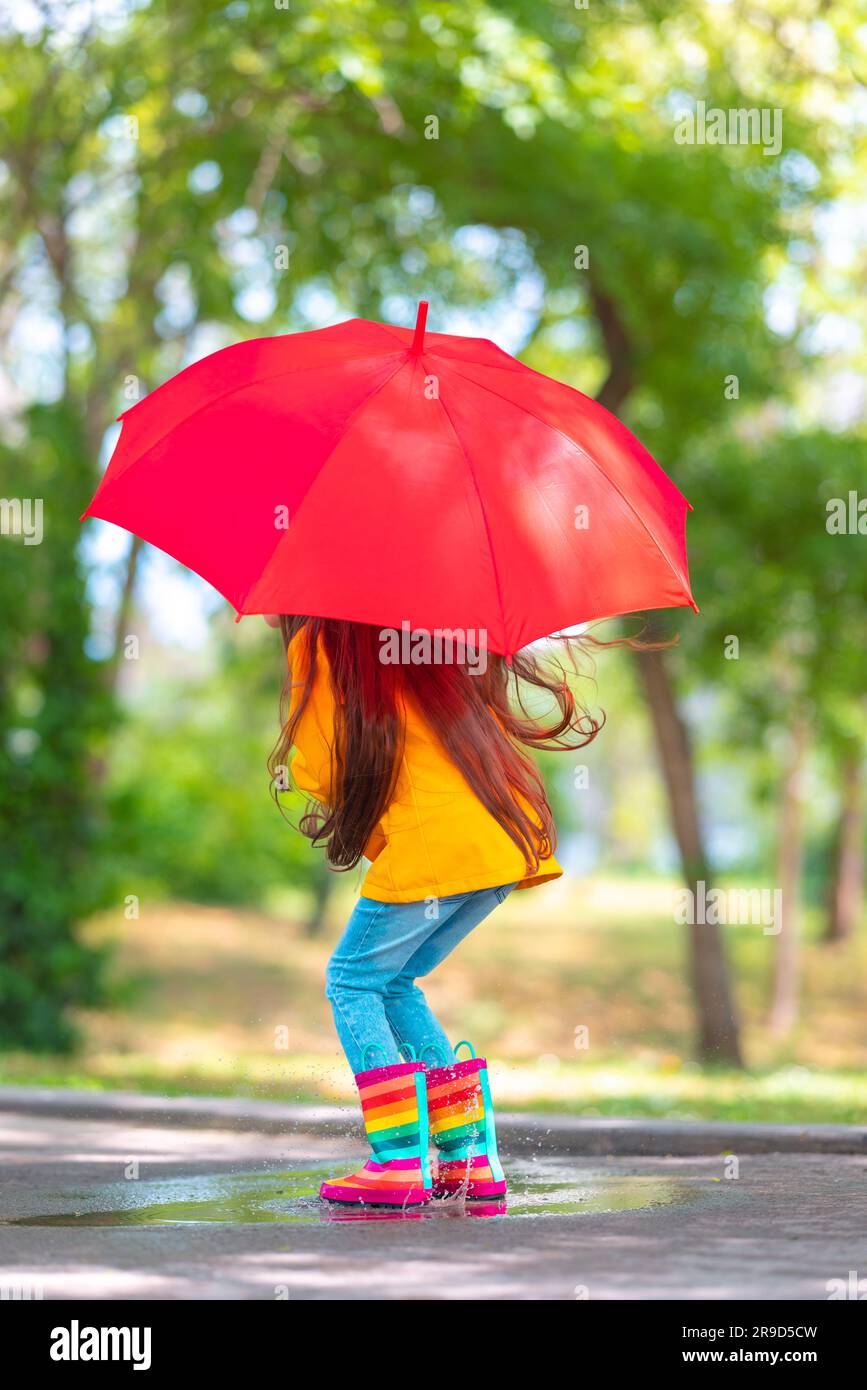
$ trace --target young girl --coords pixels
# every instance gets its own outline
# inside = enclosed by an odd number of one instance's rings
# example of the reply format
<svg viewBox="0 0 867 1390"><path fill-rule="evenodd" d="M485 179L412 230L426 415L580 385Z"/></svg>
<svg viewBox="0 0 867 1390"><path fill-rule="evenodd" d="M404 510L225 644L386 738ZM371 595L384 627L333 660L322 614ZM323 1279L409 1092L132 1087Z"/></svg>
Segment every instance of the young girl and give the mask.
<svg viewBox="0 0 867 1390"><path fill-rule="evenodd" d="M528 651L515 656L511 672L501 656L487 653L485 663L398 665L385 659L381 629L364 624L328 619L283 616L266 619L281 629L289 663L281 710L282 734L269 763L277 786L286 784L285 771L290 765L293 784L312 799L300 827L338 869L352 869L364 857L371 861L358 902L328 965L326 989L338 1036L356 1079L372 1156L359 1172L321 1186L321 1197L343 1203L420 1204L437 1195L495 1196L506 1193L484 1058L459 1059L418 986L511 891L526 889L559 877L551 810L539 772L523 748L579 748L594 738L601 724L577 707L563 671L548 673ZM532 692L544 694L547 719L529 713L524 700ZM429 1134L439 1155L435 1173L428 1163ZM518 712L509 704L512 685Z"/></svg>

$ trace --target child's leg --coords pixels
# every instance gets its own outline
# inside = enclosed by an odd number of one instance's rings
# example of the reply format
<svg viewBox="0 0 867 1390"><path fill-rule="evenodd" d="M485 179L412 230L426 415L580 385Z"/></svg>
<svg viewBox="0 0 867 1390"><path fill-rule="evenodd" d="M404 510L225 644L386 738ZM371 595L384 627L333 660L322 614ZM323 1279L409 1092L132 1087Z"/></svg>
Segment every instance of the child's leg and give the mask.
<svg viewBox="0 0 867 1390"><path fill-rule="evenodd" d="M419 946L399 973L391 981L385 990L385 1015L398 1044L411 1044L418 1059L430 1065L443 1065L455 1060L453 1050L444 1031L430 1009L423 993L415 981L431 973L455 948L508 894L514 885L472 892L439 901L439 916L430 935Z"/></svg>
<svg viewBox="0 0 867 1390"><path fill-rule="evenodd" d="M326 975L326 995L332 1006L337 1033L354 1075L369 1068L394 1065L401 1060L394 1034L387 1018L384 999L386 989L430 934L441 925L442 919L431 919L426 901L394 904L360 898L328 964Z"/></svg>
<svg viewBox="0 0 867 1390"><path fill-rule="evenodd" d="M393 1205L418 1205L430 1200L433 1189L427 1154L429 1138L428 1093L425 1072L420 1060L402 1065L387 1009L394 1008L401 1042L411 1042L418 1048L437 1046L443 1056L453 1056L449 1043L413 982L416 975L428 973L509 891L512 886L440 900L435 918L428 900L401 905L360 900L328 966L326 993L332 1004L337 1030L358 1084L366 1130L373 1152L363 1168L339 1180L323 1182L319 1193L326 1200L346 1203L383 1202Z"/></svg>
<svg viewBox="0 0 867 1390"><path fill-rule="evenodd" d="M401 1060L397 1043L411 1043L420 1057L420 1046L436 1045L447 1060L453 1056L448 1040L413 982L417 976L428 974L507 894L510 886L439 899L437 917L432 919L429 901L392 904L362 898L358 902L327 966L326 994L332 1006L337 1033L354 1074L371 1067L394 1065ZM377 1048L365 1060L366 1048Z"/></svg>

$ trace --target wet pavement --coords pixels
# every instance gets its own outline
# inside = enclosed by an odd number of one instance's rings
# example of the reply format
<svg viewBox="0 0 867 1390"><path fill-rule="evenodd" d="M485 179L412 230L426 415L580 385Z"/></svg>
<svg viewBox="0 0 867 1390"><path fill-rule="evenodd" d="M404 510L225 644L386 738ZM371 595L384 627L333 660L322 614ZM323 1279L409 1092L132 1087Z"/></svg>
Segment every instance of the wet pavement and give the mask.
<svg viewBox="0 0 867 1390"><path fill-rule="evenodd" d="M321 1204L316 1196L321 1178L349 1171L360 1152L356 1141L300 1133L281 1135L149 1125L140 1119L84 1120L0 1113L0 1291L35 1288L46 1298L443 1299L827 1299L831 1287L855 1270L867 1278L867 1159L864 1155L768 1154L729 1156L579 1158L547 1153L504 1156L511 1189L507 1201L439 1202L405 1212L370 1208L360 1211Z"/></svg>
<svg viewBox="0 0 867 1390"><path fill-rule="evenodd" d="M575 1163L545 1159L536 1163L516 1162L509 1169L510 1191L506 1199L431 1201L427 1206L393 1210L368 1206L360 1208L320 1202L317 1194L322 1181L333 1174L333 1164L326 1161L306 1169L302 1167L267 1173L220 1173L178 1178L101 1185L89 1194L76 1194L69 1211L54 1211L13 1218L10 1224L25 1226L173 1226L199 1224L311 1223L346 1220L443 1220L506 1215L513 1219L633 1210L695 1200L707 1179L683 1177L666 1178L644 1173L612 1174L595 1167L577 1168Z"/></svg>

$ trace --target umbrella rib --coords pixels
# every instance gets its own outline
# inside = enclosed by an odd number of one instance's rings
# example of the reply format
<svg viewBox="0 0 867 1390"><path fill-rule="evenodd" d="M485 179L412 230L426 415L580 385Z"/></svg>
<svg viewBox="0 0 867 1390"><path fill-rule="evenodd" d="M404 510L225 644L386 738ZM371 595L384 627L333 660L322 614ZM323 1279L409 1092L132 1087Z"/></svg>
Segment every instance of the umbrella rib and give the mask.
<svg viewBox="0 0 867 1390"><path fill-rule="evenodd" d="M530 480L542 505L545 509L548 515L558 528L565 540L570 542L572 538L565 526L562 519L550 504L544 492L538 485L535 479L524 469L526 474ZM477 384L469 377L459 374L466 383L473 385Z"/></svg>
<svg viewBox="0 0 867 1390"><path fill-rule="evenodd" d="M656 536L630 500L617 484L602 467L584 448L568 435L558 426L544 419L524 404L520 404L485 384L458 372L462 379L523 411L541 424L557 433L605 478L653 542L655 547L673 573L691 605L695 606L691 593ZM690 504L674 483L671 484L689 509ZM660 466L648 455L657 468ZM602 411L606 408L599 406Z"/></svg>
<svg viewBox="0 0 867 1390"><path fill-rule="evenodd" d="M319 370L326 370L334 365L333 363L319 363L304 367L300 367L268 374L229 388L197 406L180 420L175 423L147 447L144 454L149 453L178 428L189 423L195 416L205 410L209 409L231 396L265 383L281 378ZM142 404L164 386L169 385L176 378L170 378L141 400L131 406L118 417L116 422L123 424L124 420L137 406ZM132 459L127 461L122 470L110 479L102 479L107 485L115 481L137 463L141 461L143 454L138 454ZM386 358L392 354L383 352L382 356Z"/></svg>
<svg viewBox="0 0 867 1390"><path fill-rule="evenodd" d="M470 458L457 430L448 408L439 394L437 398L457 443L463 455L475 489L484 526L500 611L502 630L502 640L507 647L506 656L510 655L507 626L500 575L495 556L490 526L478 480Z"/></svg>
<svg viewBox="0 0 867 1390"><path fill-rule="evenodd" d="M323 459L311 484L308 488L294 514L293 521L299 515L336 450L347 438L359 417L374 397L386 387L406 364L408 354L400 354L401 359L385 379L372 389L355 408L347 420L342 432L332 445ZM260 573L248 586L237 610L239 614L251 591L261 580L266 571L273 561L278 549L291 533L291 524L283 535L279 536Z"/></svg>
<svg viewBox="0 0 867 1390"><path fill-rule="evenodd" d="M364 321L382 329L387 336L394 341L400 343L407 351L411 344L411 338L407 342L399 333L393 332L393 326L389 325L373 320L364 320ZM412 329L407 329L406 332L412 333Z"/></svg>

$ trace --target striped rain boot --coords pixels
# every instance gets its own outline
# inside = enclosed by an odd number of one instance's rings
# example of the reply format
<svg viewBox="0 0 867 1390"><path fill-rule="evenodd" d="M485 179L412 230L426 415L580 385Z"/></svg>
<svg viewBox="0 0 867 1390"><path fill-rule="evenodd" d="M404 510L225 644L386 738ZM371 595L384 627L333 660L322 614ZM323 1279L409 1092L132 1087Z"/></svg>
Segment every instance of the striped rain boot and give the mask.
<svg viewBox="0 0 867 1390"><path fill-rule="evenodd" d="M428 1116L424 1066L416 1061L362 1071L356 1075L366 1132L373 1152L371 1157L359 1171L333 1182L323 1182L319 1197L334 1202L360 1204L385 1204L395 1206L415 1206L429 1201L432 1195L431 1175L428 1159Z"/></svg>
<svg viewBox="0 0 867 1390"><path fill-rule="evenodd" d="M476 1057L469 1042L460 1042L454 1051L465 1045L472 1055L467 1059L427 1070L427 1090L431 1134L439 1154L433 1178L434 1196L445 1197L461 1194L471 1198L487 1198L505 1195L507 1185L498 1154L494 1115L489 1086L486 1059Z"/></svg>

